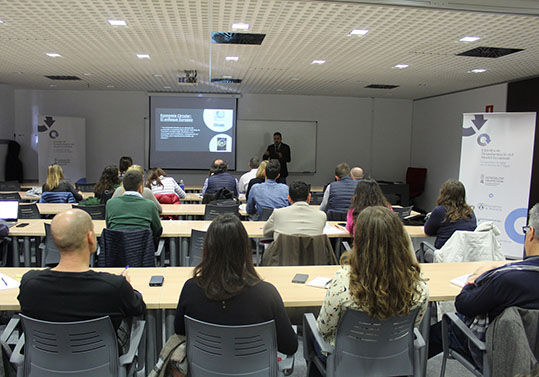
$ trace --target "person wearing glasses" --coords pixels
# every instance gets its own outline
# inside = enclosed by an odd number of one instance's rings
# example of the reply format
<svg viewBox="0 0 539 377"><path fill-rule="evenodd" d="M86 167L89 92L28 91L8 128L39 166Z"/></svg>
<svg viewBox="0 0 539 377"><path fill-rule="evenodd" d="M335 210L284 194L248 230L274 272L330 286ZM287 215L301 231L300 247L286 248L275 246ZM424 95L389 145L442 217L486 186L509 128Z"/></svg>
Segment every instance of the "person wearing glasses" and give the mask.
<svg viewBox="0 0 539 377"><path fill-rule="evenodd" d="M480 268L468 278L467 283L456 298L455 304L458 315L466 324L471 323L475 317L487 315L489 324L508 307L517 306L526 309L539 309L539 260L539 203L536 203L529 212L528 225L523 227L525 238L524 244L525 252L525 257L523 261L508 264L501 267L495 267L489 264ZM451 348L462 354L472 357L474 352L469 349L467 339L456 326L450 326L450 340ZM440 322L431 327L429 343L429 357L434 356L442 351L441 324ZM474 361L478 364L478 360L474 356Z"/></svg>

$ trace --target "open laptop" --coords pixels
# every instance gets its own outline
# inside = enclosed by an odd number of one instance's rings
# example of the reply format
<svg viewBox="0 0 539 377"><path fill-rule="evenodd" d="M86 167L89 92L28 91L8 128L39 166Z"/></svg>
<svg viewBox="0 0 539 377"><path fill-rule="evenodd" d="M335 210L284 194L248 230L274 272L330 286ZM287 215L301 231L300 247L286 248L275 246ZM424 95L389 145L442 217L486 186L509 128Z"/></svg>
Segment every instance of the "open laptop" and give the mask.
<svg viewBox="0 0 539 377"><path fill-rule="evenodd" d="M0 219L6 221L7 225L10 227L16 224L18 219L18 209L19 201L0 201Z"/></svg>

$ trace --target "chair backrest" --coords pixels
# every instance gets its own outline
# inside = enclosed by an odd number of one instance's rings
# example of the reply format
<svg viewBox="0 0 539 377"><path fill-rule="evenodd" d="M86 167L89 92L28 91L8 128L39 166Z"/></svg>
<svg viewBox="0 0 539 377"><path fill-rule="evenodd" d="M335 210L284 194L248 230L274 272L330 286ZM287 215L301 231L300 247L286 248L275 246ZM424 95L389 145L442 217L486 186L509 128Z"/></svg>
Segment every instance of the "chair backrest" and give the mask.
<svg viewBox="0 0 539 377"><path fill-rule="evenodd" d="M99 200L102 202L100 203L105 205L109 199L111 199L113 195L115 190L113 189L109 190L105 190L101 195L101 199Z"/></svg>
<svg viewBox="0 0 539 377"><path fill-rule="evenodd" d="M309 236L280 234L266 250L263 256L262 265L267 266L283 266L306 265L334 265L338 263L333 249L327 235Z"/></svg>
<svg viewBox="0 0 539 377"><path fill-rule="evenodd" d="M20 201L21 199L21 198L18 192L13 192L11 193L0 193L0 201Z"/></svg>
<svg viewBox="0 0 539 377"><path fill-rule="evenodd" d="M96 183L76 183L76 188L78 191L85 192L93 192L93 191L95 184Z"/></svg>
<svg viewBox="0 0 539 377"><path fill-rule="evenodd" d="M345 312L338 325L334 351L327 361L328 375L337 376L382 376L413 375L414 367L414 323L420 308L415 308L409 315L400 317L391 317L385 320L381 320L369 317L368 313L350 309Z"/></svg>
<svg viewBox="0 0 539 377"><path fill-rule="evenodd" d="M33 203L31 204L19 204L18 209L18 219L41 219L41 215L37 206L37 204Z"/></svg>
<svg viewBox="0 0 539 377"><path fill-rule="evenodd" d="M203 247L204 239L206 232L192 229L191 234L189 250L189 261L188 265L191 267L197 266L201 262L202 258L202 251Z"/></svg>
<svg viewBox="0 0 539 377"><path fill-rule="evenodd" d="M455 231L443 247L434 253L434 262L442 263L453 262L464 262L506 260L501 248L501 245L497 238L498 230L490 231Z"/></svg>
<svg viewBox="0 0 539 377"><path fill-rule="evenodd" d="M54 243L52 239L51 230L51 226L48 222L44 224L45 230L45 234L46 234L44 242L44 246L42 258L42 267L54 267L59 263L60 259L60 255L59 251Z"/></svg>
<svg viewBox="0 0 539 377"><path fill-rule="evenodd" d="M4 181L0 182L0 191L21 191L20 183L17 181Z"/></svg>
<svg viewBox="0 0 539 377"><path fill-rule="evenodd" d="M205 209L204 220L210 220L210 221L214 219L221 214L230 213L234 214L239 217L239 204L220 205L217 203L207 203Z"/></svg>
<svg viewBox="0 0 539 377"><path fill-rule="evenodd" d="M81 209L89 214L93 220L105 220L105 206L104 204L101 204L97 205L83 205L73 206L73 208Z"/></svg>
<svg viewBox="0 0 539 377"><path fill-rule="evenodd" d="M154 247L152 232L150 228L142 228L140 229L121 229L115 230L107 229L103 229L100 239L100 252L98 258L100 267L124 267L128 265L132 267L155 267L155 245Z"/></svg>
<svg viewBox="0 0 539 377"><path fill-rule="evenodd" d="M117 341L114 329L109 316L96 319L77 322L50 322L33 319L20 314L25 337L24 360L24 376L29 377L97 377L119 376L119 363Z"/></svg>
<svg viewBox="0 0 539 377"><path fill-rule="evenodd" d="M330 221L346 221L347 216L347 212L343 212L332 210L331 209L327 211L327 220Z"/></svg>
<svg viewBox="0 0 539 377"><path fill-rule="evenodd" d="M406 174L406 182L409 186L409 197L413 198L421 194L424 190L426 178L427 170L426 168L422 168L408 167Z"/></svg>
<svg viewBox="0 0 539 377"><path fill-rule="evenodd" d="M412 210L413 206L401 207L397 206L393 206L392 208L394 212L398 215L401 220L403 220L407 217L411 215Z"/></svg>
<svg viewBox="0 0 539 377"><path fill-rule="evenodd" d="M312 205L320 205L322 202L324 193L322 192L314 192L312 193L311 194L311 200L309 204Z"/></svg>
<svg viewBox="0 0 539 377"><path fill-rule="evenodd" d="M76 201L72 193L70 192L43 192L41 195L39 203L76 203Z"/></svg>
<svg viewBox="0 0 539 377"><path fill-rule="evenodd" d="M263 208L261 213L259 217L258 216L258 221L267 221L270 217L272 214L274 210L273 208Z"/></svg>
<svg viewBox="0 0 539 377"><path fill-rule="evenodd" d="M231 326L211 324L185 316L185 321L187 344L187 358L190 377L209 377L238 376L247 377L278 376L276 334L274 320L252 325Z"/></svg>

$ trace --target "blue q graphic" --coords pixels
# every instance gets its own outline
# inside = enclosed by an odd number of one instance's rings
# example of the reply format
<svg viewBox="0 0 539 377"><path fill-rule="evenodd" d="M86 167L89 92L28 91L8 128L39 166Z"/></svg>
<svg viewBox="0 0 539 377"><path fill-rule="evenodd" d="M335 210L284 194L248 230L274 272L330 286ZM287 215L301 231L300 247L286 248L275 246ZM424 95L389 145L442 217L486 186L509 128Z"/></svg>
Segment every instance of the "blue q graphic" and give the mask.
<svg viewBox="0 0 539 377"><path fill-rule="evenodd" d="M525 236L519 233L515 230L515 224L518 219L523 218L526 220L527 216L527 208L517 208L510 212L506 218L504 225L507 236L512 240L520 244L524 244Z"/></svg>
<svg viewBox="0 0 539 377"><path fill-rule="evenodd" d="M479 134L477 138L477 142L479 146L483 147L487 145L491 142L490 136L486 133L480 133L481 129L488 120L484 119L484 115L475 115L472 121L472 125L469 127L463 127L462 132L462 136L467 137L472 136L476 134Z"/></svg>
<svg viewBox="0 0 539 377"><path fill-rule="evenodd" d="M51 139L55 139L59 137L59 135L58 131L54 130L49 130L53 125L56 121L50 116L46 116L44 120L44 124L42 125L38 125L38 133L50 131L49 132L49 136Z"/></svg>

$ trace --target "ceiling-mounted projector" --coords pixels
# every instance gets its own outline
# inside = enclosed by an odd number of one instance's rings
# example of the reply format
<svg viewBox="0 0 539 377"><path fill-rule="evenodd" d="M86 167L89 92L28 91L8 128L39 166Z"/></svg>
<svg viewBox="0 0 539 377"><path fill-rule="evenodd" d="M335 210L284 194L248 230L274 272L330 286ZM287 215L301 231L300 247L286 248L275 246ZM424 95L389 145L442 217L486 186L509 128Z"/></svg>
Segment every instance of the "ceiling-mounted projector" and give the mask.
<svg viewBox="0 0 539 377"><path fill-rule="evenodd" d="M184 85L197 86L198 84L197 74L197 70L184 70L184 74L179 76L178 79L178 84L180 85Z"/></svg>

